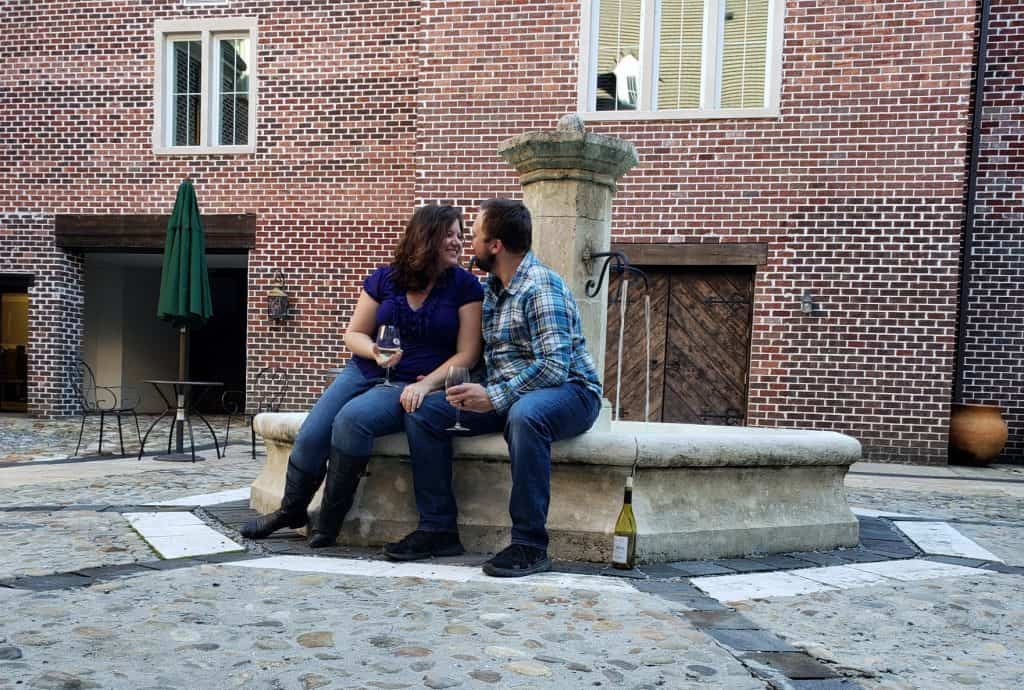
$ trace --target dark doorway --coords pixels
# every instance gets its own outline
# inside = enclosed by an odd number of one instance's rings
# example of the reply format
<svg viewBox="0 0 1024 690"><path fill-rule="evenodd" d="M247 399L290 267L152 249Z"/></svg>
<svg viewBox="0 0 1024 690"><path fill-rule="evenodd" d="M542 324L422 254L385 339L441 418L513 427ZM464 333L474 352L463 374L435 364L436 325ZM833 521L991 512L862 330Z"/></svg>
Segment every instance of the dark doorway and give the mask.
<svg viewBox="0 0 1024 690"><path fill-rule="evenodd" d="M223 382L224 386L208 390L199 402L198 409L205 414L222 414L221 396L225 390L245 390L246 348L247 283L246 268L209 268L211 294L213 305L213 317L201 328L190 332L189 379Z"/></svg>
<svg viewBox="0 0 1024 690"><path fill-rule="evenodd" d="M26 290L8 281L0 281L0 412L25 412L27 408L28 359L27 355L28 337L28 308L29 298Z"/></svg>
<svg viewBox="0 0 1024 690"><path fill-rule="evenodd" d="M745 423L754 277L754 267L664 267L644 266L649 279L651 302L651 341L650 422L740 425ZM644 315L642 282L630 283L623 344L621 408L620 419L633 421L643 420L645 395L645 356ZM610 283L604 392L608 400L615 401L615 379L620 307L614 300L620 283L617 278Z"/></svg>

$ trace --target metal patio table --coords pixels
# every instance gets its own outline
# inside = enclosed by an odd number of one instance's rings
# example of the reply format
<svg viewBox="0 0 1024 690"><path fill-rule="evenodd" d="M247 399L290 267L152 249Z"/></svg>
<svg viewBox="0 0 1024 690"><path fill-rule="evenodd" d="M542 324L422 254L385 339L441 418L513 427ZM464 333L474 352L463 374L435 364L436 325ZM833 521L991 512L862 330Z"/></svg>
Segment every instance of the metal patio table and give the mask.
<svg viewBox="0 0 1024 690"><path fill-rule="evenodd" d="M187 425L190 441L191 459L194 464L197 458L190 416L196 416L206 425L214 441L216 457L220 458L221 454L216 435L208 420L195 409L195 405L201 400L207 389L224 385L223 382L186 380L147 380L144 382L152 385L165 404L165 409L151 425L142 439L138 459L142 459L147 439L157 424L173 412L175 416L168 439L166 456L155 456L156 460L184 461L190 457L184 454L183 427ZM165 394L161 386L171 386L176 400L172 403ZM178 427L176 450L175 454L171 453L172 440L175 435L175 427ZM190 389L201 389L199 395L193 399L189 394Z"/></svg>

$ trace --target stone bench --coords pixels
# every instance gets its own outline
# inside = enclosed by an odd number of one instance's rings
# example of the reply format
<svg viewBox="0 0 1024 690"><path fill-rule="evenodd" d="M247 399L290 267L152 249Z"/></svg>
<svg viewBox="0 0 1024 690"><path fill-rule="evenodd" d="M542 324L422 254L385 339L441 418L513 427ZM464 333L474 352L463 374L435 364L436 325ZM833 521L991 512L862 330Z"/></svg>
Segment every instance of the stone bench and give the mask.
<svg viewBox="0 0 1024 690"><path fill-rule="evenodd" d="M850 465L862 457L857 440L835 432L765 429L761 428L615 422L608 431L593 431L552 446L551 500L548 523L552 558L604 562L610 561L611 534L620 509L625 478L637 464L633 506L638 526L637 556L640 563L830 549L858 544L858 524L847 504L843 480ZM458 502L461 539L470 552L495 552L507 545L510 522L507 511L510 481L506 443L499 434L455 439L454 488ZM372 459L338 541L347 545L374 546L401 538L418 525L405 434L377 438ZM266 443L267 459L251 490L250 507L265 513L277 508L282 494L288 455L305 413L258 414L253 424Z"/></svg>

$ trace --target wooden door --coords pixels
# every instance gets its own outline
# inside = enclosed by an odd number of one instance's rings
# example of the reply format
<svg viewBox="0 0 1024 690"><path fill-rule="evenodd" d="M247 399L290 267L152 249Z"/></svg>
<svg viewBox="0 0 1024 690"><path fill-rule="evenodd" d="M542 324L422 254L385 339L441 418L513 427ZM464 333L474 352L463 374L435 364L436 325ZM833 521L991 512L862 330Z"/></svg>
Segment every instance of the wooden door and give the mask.
<svg viewBox="0 0 1024 690"><path fill-rule="evenodd" d="M645 402L645 359L646 353L643 281L633 278L626 291L627 305L623 329L622 390L620 400L620 420L643 421ZM664 383L664 368L669 287L669 273L662 271L645 271L648 275L650 302L651 341L650 350L651 355L649 421L661 421ZM609 285L608 319L604 381L604 394L614 407L616 400L616 374L621 303L618 298L621 282L615 278Z"/></svg>
<svg viewBox="0 0 1024 690"><path fill-rule="evenodd" d="M649 279L651 300L651 389L650 421L711 424L743 424L745 419L754 272L748 267L670 268L644 267ZM643 420L645 351L642 282L632 280L629 291L629 303L625 321L622 371L621 420ZM619 322L619 305L614 301L617 282L611 285L609 304L608 344L605 368L605 394L615 405L615 378Z"/></svg>

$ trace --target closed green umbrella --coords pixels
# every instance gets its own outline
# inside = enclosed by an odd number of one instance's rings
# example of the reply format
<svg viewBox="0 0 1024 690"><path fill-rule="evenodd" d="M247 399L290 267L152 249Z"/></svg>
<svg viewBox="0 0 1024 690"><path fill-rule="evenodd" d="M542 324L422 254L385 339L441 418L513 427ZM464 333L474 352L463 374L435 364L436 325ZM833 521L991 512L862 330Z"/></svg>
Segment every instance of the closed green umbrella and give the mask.
<svg viewBox="0 0 1024 690"><path fill-rule="evenodd" d="M201 327L213 314L205 250L204 232L196 195L191 181L187 179L179 185L176 201L167 228L157 315L161 319L169 322L179 330L179 381L186 378L186 346L188 329ZM182 452L183 422L179 419L177 423L177 451Z"/></svg>

